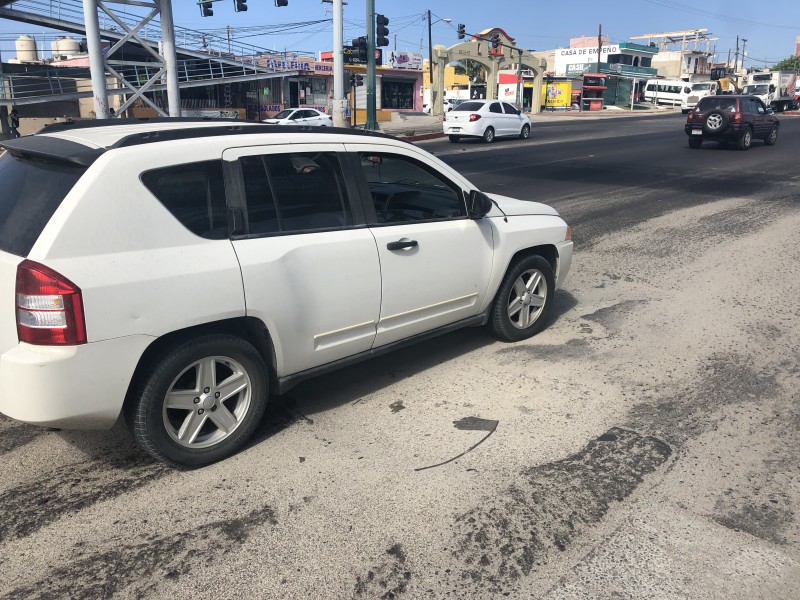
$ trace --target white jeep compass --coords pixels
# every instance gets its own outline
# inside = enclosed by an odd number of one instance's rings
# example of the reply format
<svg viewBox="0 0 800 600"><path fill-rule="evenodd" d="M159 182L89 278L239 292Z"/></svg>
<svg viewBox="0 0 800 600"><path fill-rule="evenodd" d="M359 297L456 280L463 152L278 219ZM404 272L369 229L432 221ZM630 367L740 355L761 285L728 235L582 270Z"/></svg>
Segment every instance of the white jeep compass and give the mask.
<svg viewBox="0 0 800 600"><path fill-rule="evenodd" d="M168 119L149 121L88 122L53 125L38 134L0 143L0 352L0 413L37 425L67 428L110 428L122 414L138 442L153 456L173 464L203 465L225 457L244 445L268 407L269 393L282 393L303 379L455 328L485 324L501 340L514 341L532 336L545 324L556 287L565 279L573 256L570 229L552 208L538 203L482 194L466 179L427 152L389 136L348 131Z"/></svg>

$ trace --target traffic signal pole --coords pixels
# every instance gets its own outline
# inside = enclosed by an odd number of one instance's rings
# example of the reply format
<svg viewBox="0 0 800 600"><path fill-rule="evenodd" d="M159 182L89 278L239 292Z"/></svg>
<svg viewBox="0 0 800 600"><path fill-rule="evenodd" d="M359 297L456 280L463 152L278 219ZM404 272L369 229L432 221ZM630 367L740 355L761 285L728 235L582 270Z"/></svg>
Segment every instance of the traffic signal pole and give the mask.
<svg viewBox="0 0 800 600"><path fill-rule="evenodd" d="M350 122L346 118L345 81L343 50L343 0L333 0L333 53L334 83L332 107L332 115L333 125L337 127L348 127Z"/></svg>
<svg viewBox="0 0 800 600"><path fill-rule="evenodd" d="M367 130L378 130L379 128L376 118L376 92L375 37L375 0L367 0L367 55L367 92L366 90L367 111L366 120L364 128Z"/></svg>

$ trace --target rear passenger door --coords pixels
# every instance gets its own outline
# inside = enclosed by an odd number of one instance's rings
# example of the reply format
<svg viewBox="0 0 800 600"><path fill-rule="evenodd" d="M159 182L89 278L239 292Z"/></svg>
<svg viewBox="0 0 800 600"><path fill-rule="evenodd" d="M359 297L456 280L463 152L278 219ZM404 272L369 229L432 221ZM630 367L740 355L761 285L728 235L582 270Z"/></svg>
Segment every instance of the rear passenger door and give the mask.
<svg viewBox="0 0 800 600"><path fill-rule="evenodd" d="M504 115L501 105L499 101L490 102L489 109L489 113L491 124L494 127L496 135L501 136L507 135L509 125L506 120L506 115Z"/></svg>
<svg viewBox="0 0 800 600"><path fill-rule="evenodd" d="M363 211L351 182L345 177L341 162L342 145L299 145L235 148L224 151L235 227L232 242L240 263L245 293L247 315L263 320L273 337L279 376L295 373L368 350L373 344L380 310L381 274L374 238L364 224Z"/></svg>
<svg viewBox="0 0 800 600"><path fill-rule="evenodd" d="M517 113L517 109L509 103L503 102L502 104L508 125L508 129L507 134L510 135L519 134L522 128L522 119L521 115Z"/></svg>
<svg viewBox="0 0 800 600"><path fill-rule="evenodd" d="M767 114L766 107L760 99L752 97L747 99L747 102L749 106L748 110L752 115L754 130L753 135L757 138L763 138L767 136L772 125L772 124L767 118Z"/></svg>

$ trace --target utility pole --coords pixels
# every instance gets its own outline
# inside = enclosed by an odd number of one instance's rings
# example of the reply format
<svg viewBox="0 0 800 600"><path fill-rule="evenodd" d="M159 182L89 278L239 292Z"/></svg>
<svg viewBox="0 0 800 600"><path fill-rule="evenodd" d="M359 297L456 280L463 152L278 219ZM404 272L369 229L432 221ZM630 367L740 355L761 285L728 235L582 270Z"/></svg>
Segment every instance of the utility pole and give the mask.
<svg viewBox="0 0 800 600"><path fill-rule="evenodd" d="M365 125L365 130L378 130L379 128L376 118L376 100L375 47L375 0L367 0L366 14L367 20L367 86L366 96L367 104L367 113Z"/></svg>
<svg viewBox="0 0 800 600"><path fill-rule="evenodd" d="M744 65L746 50L745 52L747 41L749 41L745 38L742 38L742 59L741 63L742 65L742 69L746 68L745 67Z"/></svg>
<svg viewBox="0 0 800 600"><path fill-rule="evenodd" d="M432 89L433 81L433 69L432 46L432 31L431 10L427 10L427 16L428 38L429 62L429 81Z"/></svg>
<svg viewBox="0 0 800 600"><path fill-rule="evenodd" d="M598 46L597 69L596 73L600 73L601 54L602 50L602 24L599 24L598 33Z"/></svg>
<svg viewBox="0 0 800 600"><path fill-rule="evenodd" d="M333 0L333 32L334 36L333 43L334 83L332 109L332 118L334 126L339 127L349 126L349 120L346 120L345 84L343 52L343 0Z"/></svg>
<svg viewBox="0 0 800 600"><path fill-rule="evenodd" d="M739 44L739 37L737 34L736 49L735 54L734 69L734 73L735 75L738 69L738 64Z"/></svg>

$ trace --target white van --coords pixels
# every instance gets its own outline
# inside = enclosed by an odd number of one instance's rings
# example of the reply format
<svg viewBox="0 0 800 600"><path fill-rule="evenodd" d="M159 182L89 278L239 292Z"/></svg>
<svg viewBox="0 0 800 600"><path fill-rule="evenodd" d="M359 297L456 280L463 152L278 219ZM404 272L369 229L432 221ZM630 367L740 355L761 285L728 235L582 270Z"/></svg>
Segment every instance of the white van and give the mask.
<svg viewBox="0 0 800 600"><path fill-rule="evenodd" d="M657 104L666 104L674 106L682 105L691 92L690 83L679 80L657 79L653 79L646 82L644 96L645 100Z"/></svg>

